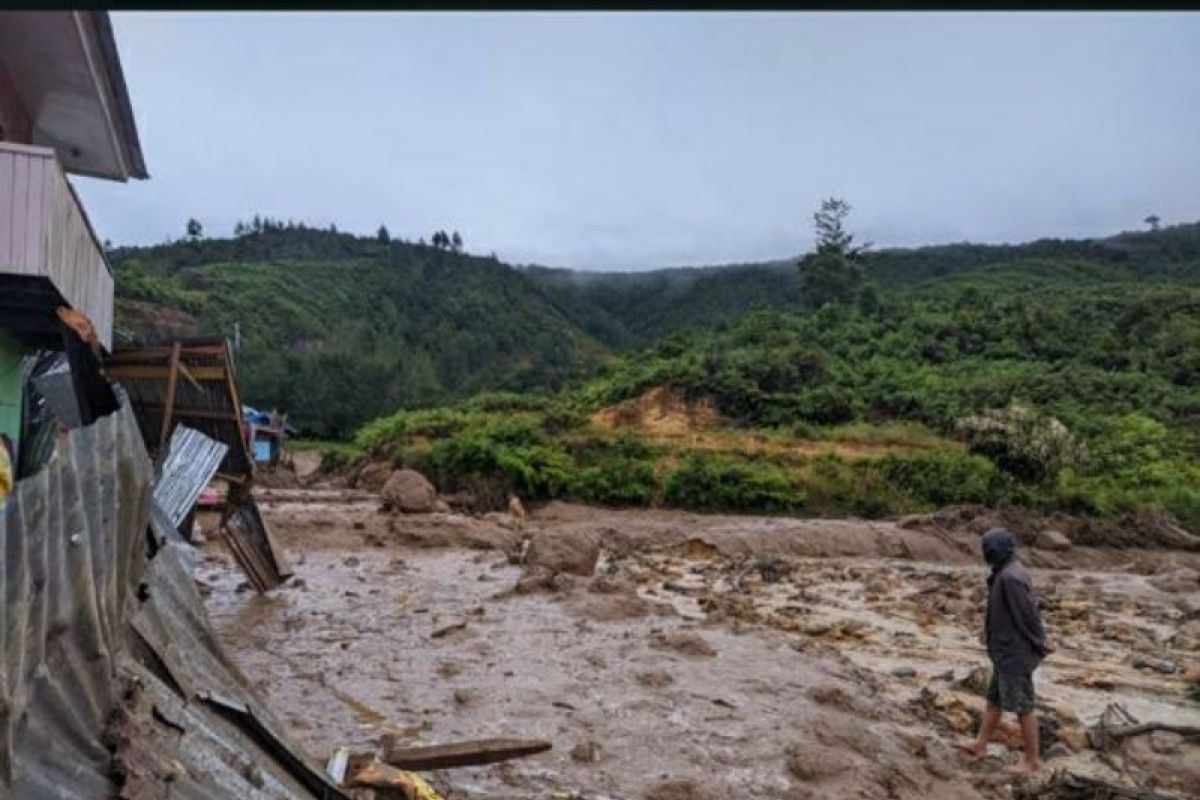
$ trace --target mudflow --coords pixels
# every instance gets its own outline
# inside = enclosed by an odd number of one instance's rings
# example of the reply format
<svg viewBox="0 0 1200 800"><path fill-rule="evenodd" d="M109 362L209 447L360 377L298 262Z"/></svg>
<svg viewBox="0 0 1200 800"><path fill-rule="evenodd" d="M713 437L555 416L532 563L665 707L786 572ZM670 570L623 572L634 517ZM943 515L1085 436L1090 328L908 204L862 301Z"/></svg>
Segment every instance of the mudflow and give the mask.
<svg viewBox="0 0 1200 800"><path fill-rule="evenodd" d="M1006 728L983 762L973 765L956 747L974 733L984 702L987 660L978 638L985 591L977 536L1001 516L982 509L953 509L928 517L882 522L720 516L656 510L617 511L554 503L531 511L523 524L505 515L382 511L379 495L313 474L301 464L300 478L258 491L264 514L295 562L296 578L265 597L248 590L225 550L208 543L197 574L219 636L300 740L320 759L342 745L369 752L385 732L414 745L511 736L554 741L549 753L501 764L433 773L430 779L449 798L635 798L673 800L737 797L955 800L1038 796L1039 780L1017 786L1001 767L1016 758L1017 731ZM1047 776L1057 769L1184 798L1200 796L1200 742L1163 730L1124 741L1118 750L1094 748L1087 732L1115 702L1138 721L1200 726L1196 667L1200 662L1200 553L1179 550L1072 546L1067 537L1041 536L1043 548L1023 546L1057 650L1036 674ZM1023 541L1038 542L1038 532L1021 531Z"/></svg>

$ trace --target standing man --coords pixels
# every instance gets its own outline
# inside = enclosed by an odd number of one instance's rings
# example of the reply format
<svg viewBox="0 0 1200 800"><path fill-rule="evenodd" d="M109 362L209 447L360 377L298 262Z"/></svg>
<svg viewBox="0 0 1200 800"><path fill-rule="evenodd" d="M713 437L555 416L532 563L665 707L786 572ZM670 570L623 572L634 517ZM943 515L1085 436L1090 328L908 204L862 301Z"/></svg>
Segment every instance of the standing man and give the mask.
<svg viewBox="0 0 1200 800"><path fill-rule="evenodd" d="M1009 769L1020 774L1032 774L1041 769L1038 736L1038 722L1034 712L1033 673L1043 658L1054 649L1047 641L1029 574L1016 558L1016 539L1006 528L992 528L981 539L983 556L992 569L987 581L989 587L983 637L992 666L992 672L987 694L987 705L977 740L969 748L974 759L982 758L1004 711L1017 714L1022 736L1024 755L1021 761Z"/></svg>

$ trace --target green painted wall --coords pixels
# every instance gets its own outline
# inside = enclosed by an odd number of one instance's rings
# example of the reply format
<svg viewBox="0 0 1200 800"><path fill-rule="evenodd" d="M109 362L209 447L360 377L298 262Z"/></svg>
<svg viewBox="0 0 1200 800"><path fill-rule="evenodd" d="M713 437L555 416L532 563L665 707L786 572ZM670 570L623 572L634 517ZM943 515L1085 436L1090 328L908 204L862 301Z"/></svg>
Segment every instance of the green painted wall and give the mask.
<svg viewBox="0 0 1200 800"><path fill-rule="evenodd" d="M23 373L21 369L21 361L25 351L20 344L0 331L0 432L8 435L15 447L19 447L19 433L21 424L23 385Z"/></svg>

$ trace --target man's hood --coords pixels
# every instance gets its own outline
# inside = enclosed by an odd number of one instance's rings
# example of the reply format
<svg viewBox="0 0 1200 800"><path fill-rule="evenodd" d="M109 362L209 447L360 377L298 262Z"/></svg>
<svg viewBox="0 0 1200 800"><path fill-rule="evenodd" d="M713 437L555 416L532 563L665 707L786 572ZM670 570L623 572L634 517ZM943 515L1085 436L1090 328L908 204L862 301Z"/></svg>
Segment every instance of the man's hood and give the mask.
<svg viewBox="0 0 1200 800"><path fill-rule="evenodd" d="M985 560L994 571L1000 569L1014 557L1017 545L1015 537L1008 529L1001 527L988 530L981 539L982 553Z"/></svg>

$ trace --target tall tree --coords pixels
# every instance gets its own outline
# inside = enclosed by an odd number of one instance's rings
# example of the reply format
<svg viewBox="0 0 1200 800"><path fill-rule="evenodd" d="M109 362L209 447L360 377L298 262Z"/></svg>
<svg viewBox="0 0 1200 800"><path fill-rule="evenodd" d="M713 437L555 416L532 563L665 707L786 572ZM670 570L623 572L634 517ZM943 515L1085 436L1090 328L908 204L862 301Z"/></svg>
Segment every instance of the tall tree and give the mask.
<svg viewBox="0 0 1200 800"><path fill-rule="evenodd" d="M200 222L194 218L188 218L186 225L186 233L189 239L196 241L202 237L203 230Z"/></svg>
<svg viewBox="0 0 1200 800"><path fill-rule="evenodd" d="M390 242L390 235L388 230L385 225L381 225L378 230L376 237L380 243L387 244Z"/></svg>
<svg viewBox="0 0 1200 800"><path fill-rule="evenodd" d="M816 251L806 256L798 263L803 303L810 308L818 308L829 303L844 304L853 303L858 297L865 281L859 262L862 254L870 247L869 243L854 245L855 236L846 229L845 221L852 208L846 201L835 197L823 201L819 210L813 216L816 239Z"/></svg>
<svg viewBox="0 0 1200 800"><path fill-rule="evenodd" d="M456 252L461 251L463 244L463 240L458 231L454 231L452 235L451 242L452 249Z"/></svg>
<svg viewBox="0 0 1200 800"><path fill-rule="evenodd" d="M1144 222L1149 226L1151 231L1159 231L1161 219L1157 214L1152 214L1145 218Z"/></svg>

